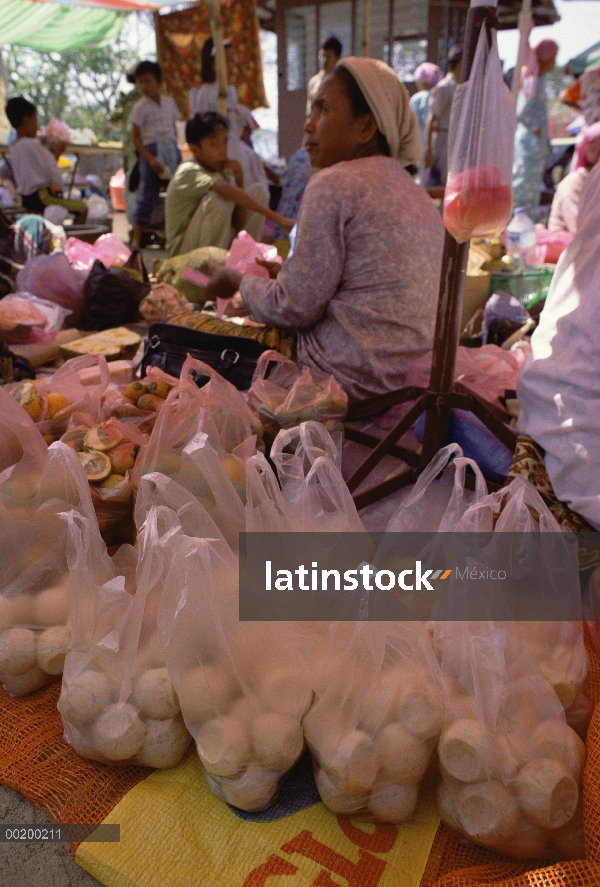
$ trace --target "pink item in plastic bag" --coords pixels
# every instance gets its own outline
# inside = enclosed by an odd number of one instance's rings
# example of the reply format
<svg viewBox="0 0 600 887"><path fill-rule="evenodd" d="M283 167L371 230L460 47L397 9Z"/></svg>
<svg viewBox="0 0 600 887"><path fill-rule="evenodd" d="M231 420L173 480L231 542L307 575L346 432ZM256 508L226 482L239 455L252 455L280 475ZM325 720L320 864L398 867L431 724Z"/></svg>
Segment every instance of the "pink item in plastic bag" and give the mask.
<svg viewBox="0 0 600 887"><path fill-rule="evenodd" d="M69 127L63 122L54 117L52 117L45 128L44 133L48 141L61 141L69 143L71 138Z"/></svg>
<svg viewBox="0 0 600 887"><path fill-rule="evenodd" d="M131 251L123 242L119 237L114 234L103 234L95 241L94 246L97 256L108 269L112 266L123 266L127 262L131 255Z"/></svg>
<svg viewBox="0 0 600 887"><path fill-rule="evenodd" d="M226 267L236 270L245 275L261 277L267 279L269 278L269 271L256 263L256 259L282 264L282 260L275 247L257 242L245 231L241 231L232 243ZM217 315L221 317L230 300L217 299Z"/></svg>
<svg viewBox="0 0 600 887"><path fill-rule="evenodd" d="M565 231L550 231L544 228L536 227L536 237L537 243L536 258L537 264L556 264L562 253L573 239L574 235Z"/></svg>
<svg viewBox="0 0 600 887"><path fill-rule="evenodd" d="M65 247L65 253L71 265L75 270L86 271L90 270L96 257L94 246L75 237L69 237L66 242Z"/></svg>
<svg viewBox="0 0 600 887"><path fill-rule="evenodd" d="M79 320L83 309L84 300L83 287L85 276L71 267L67 256L63 253L57 253L50 255L41 255L29 260L17 276L17 289L31 293L43 299L59 304L70 312L66 322L64 326L75 326Z"/></svg>
<svg viewBox="0 0 600 887"><path fill-rule="evenodd" d="M468 169L452 177L448 183L445 194L443 219L447 229L457 241L463 242L474 236L494 236L502 231L511 212L512 204L512 191L511 184L501 184L501 170L493 164L487 164L481 167Z"/></svg>
<svg viewBox="0 0 600 887"><path fill-rule="evenodd" d="M74 270L90 271L95 260L100 260L106 268L116 265L121 266L125 264L132 253L125 244L114 234L105 234L98 238L95 243L91 245L74 237L68 237L65 246L65 253Z"/></svg>
<svg viewBox="0 0 600 887"><path fill-rule="evenodd" d="M256 263L256 259L282 264L282 260L274 246L257 242L245 231L241 231L235 239L232 244L226 266L242 273L265 278L269 277L269 271Z"/></svg>
<svg viewBox="0 0 600 887"><path fill-rule="evenodd" d="M459 346L456 359L455 380L461 383L488 402L498 405L498 399L503 396L506 390L514 390L519 372L526 357L526 352L522 349L507 351L491 344L475 349ZM431 367L431 352L429 352L409 366L405 381L406 386L428 387ZM391 408L381 417L373 420L380 428L388 429L394 426L407 412L410 404L400 404Z"/></svg>
<svg viewBox="0 0 600 887"><path fill-rule="evenodd" d="M503 80L495 30L489 34L483 25L479 36L469 80L457 87L452 107L449 135L450 150L448 161L449 172L444 201L444 224L451 235L459 242L465 242L475 236L494 236L500 233L510 219L512 204L512 161L514 137L516 124L515 101Z"/></svg>

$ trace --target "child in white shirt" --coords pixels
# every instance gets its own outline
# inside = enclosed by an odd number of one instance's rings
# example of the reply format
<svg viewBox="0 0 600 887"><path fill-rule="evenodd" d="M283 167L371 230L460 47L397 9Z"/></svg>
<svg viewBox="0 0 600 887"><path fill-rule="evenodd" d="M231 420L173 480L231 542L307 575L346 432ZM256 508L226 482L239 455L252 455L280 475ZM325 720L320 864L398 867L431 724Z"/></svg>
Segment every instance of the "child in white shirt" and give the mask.
<svg viewBox="0 0 600 887"><path fill-rule="evenodd" d="M52 205L59 205L75 215L75 223L83 225L87 216L87 207L83 202L64 199L61 194L64 183L57 162L57 157L39 142L37 138L38 121L36 107L22 96L8 99L5 109L9 121L17 132L17 139L10 147L10 167L24 207L28 212L43 215L46 207ZM65 146L64 143L56 143L56 153L59 157Z"/></svg>
<svg viewBox="0 0 600 887"><path fill-rule="evenodd" d="M181 118L175 100L162 94L160 88L162 74L159 64L149 61L142 61L135 70L135 82L142 96L133 106L129 119L132 126L132 137L134 146L139 155L140 173L140 182L136 209L134 215L134 228L130 243L131 248L140 248L143 227L148 224L152 212L158 202L161 185L174 173L181 160L181 155L177 147L176 121Z"/></svg>

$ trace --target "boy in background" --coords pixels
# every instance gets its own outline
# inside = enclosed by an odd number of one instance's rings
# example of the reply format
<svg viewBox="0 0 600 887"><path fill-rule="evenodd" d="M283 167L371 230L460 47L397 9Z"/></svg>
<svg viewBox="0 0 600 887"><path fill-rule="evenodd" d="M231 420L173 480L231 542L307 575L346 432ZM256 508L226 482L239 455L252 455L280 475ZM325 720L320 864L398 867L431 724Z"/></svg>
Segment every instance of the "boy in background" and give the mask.
<svg viewBox="0 0 600 887"><path fill-rule="evenodd" d="M76 224L84 224L87 216L87 208L84 202L64 199L61 194L64 183L57 162L57 158L65 147L64 142L53 142L53 153L41 144L37 138L38 123L36 106L23 97L19 96L9 99L5 107L7 117L17 133L17 139L10 147L10 167L24 207L30 213L43 215L46 206L57 205L74 214Z"/></svg>
<svg viewBox="0 0 600 887"><path fill-rule="evenodd" d="M228 158L228 121L214 111L195 115L186 125L186 139L195 160L182 163L169 183L166 198L166 245L169 256L179 255L200 247L213 246L229 249L235 233L245 229L257 241L261 241L265 216L290 231L294 224L294 219L288 219L273 211L266 204L266 191L261 185L253 184L244 190L243 170L239 162Z"/></svg>
<svg viewBox="0 0 600 887"><path fill-rule="evenodd" d="M161 94L162 70L156 62L141 61L136 68L134 76L135 83L142 96L133 106L129 119L132 126L132 141L139 156L140 172L140 182L134 219L134 226L130 244L131 249L140 248L143 227L148 224L153 210L158 202L161 185L174 173L181 159L177 144L176 122L181 118L174 99Z"/></svg>
<svg viewBox="0 0 600 887"><path fill-rule="evenodd" d="M336 37L331 36L322 44L318 54L320 68L319 72L310 78L307 87L307 94L306 115L307 119L312 113L312 107L314 99L324 77L330 74L341 57L343 48L341 43Z"/></svg>

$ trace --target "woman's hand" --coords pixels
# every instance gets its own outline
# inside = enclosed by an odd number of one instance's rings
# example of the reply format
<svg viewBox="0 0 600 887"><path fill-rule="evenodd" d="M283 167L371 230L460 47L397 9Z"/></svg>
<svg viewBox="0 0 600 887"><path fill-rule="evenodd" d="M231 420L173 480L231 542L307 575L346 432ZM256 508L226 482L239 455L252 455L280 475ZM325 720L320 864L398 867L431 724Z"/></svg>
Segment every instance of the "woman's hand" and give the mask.
<svg viewBox="0 0 600 887"><path fill-rule="evenodd" d="M215 266L210 262L209 269L211 275L210 281L205 288L205 292L208 299L216 300L217 298L226 299L232 298L238 291L243 275L237 271L221 266Z"/></svg>
<svg viewBox="0 0 600 887"><path fill-rule="evenodd" d="M255 259L255 263L262 267L266 268L269 273L269 277L272 279L275 279L279 273L282 267L281 263L269 261L262 259Z"/></svg>
<svg viewBox="0 0 600 887"><path fill-rule="evenodd" d="M248 317L248 311L239 292L236 292L230 300L224 312L223 316L228 317Z"/></svg>

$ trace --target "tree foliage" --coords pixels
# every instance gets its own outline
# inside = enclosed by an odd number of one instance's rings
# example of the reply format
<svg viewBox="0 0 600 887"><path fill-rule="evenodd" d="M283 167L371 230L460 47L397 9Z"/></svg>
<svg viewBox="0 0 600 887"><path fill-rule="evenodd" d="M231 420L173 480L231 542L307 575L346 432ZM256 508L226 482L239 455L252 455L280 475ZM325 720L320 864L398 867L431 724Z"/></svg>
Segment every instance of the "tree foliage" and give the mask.
<svg viewBox="0 0 600 887"><path fill-rule="evenodd" d="M37 106L40 125L44 125L51 117L57 117L73 128L90 127L101 138L121 138L120 129L111 120L116 105L123 73L139 57L128 44L120 39L109 46L70 50L63 53L41 52L19 47L9 47L4 56L9 94L26 96Z"/></svg>

